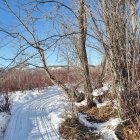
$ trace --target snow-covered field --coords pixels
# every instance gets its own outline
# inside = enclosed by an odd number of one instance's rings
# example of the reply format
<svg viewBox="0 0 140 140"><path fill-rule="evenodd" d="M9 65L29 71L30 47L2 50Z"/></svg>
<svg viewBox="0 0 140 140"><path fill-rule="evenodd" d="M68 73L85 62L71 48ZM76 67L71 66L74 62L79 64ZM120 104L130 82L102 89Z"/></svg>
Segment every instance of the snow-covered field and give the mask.
<svg viewBox="0 0 140 140"><path fill-rule="evenodd" d="M11 108L11 117L6 130L4 138L1 138L0 140L29 140L54 140L61 139L58 133L58 129L59 125L63 119L63 113L65 109L65 104L68 105L65 102L65 98L62 94L62 92L59 88L54 86L55 87L50 87L43 90L37 91L39 90L21 92L19 91L14 94L10 97L12 102ZM7 124L5 122L5 127L3 124L2 127L3 127L1 133L5 130ZM4 117L6 122L10 118L8 117ZM3 135L2 133L1 136Z"/></svg>
<svg viewBox="0 0 140 140"><path fill-rule="evenodd" d="M70 104L68 104L67 100L62 93L61 89L55 86L53 86L40 90L26 91L22 92L18 91L12 94L10 94L11 106L11 119L10 116L6 113L0 113L0 140L58 140L62 139L60 136L58 131L59 125L64 119L63 116L65 109L70 109ZM86 116L82 115L84 114L79 114L79 119L82 124L88 126L96 128L98 132L102 134L103 135L105 140L117 140L117 139L114 132L115 127L117 126L119 122L119 118L112 118L108 121L104 123L91 123L87 121L86 120ZM100 89L93 91L93 94L101 94L102 95L104 91L108 90L107 86ZM84 101L80 103L76 103L76 106L86 105L86 101ZM105 105L109 103L107 102L103 103L96 106L100 107ZM6 129L5 136L4 134L5 128Z"/></svg>

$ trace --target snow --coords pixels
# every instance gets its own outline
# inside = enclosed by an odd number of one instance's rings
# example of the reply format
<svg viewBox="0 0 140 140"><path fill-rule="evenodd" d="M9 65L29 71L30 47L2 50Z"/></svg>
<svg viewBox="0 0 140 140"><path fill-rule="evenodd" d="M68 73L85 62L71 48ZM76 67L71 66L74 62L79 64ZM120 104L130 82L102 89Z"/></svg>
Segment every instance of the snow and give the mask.
<svg viewBox="0 0 140 140"><path fill-rule="evenodd" d="M43 94L47 93L46 92L46 87L45 89L39 90L38 89L32 90L26 90L22 92L23 91L17 91L13 93L9 93L9 97L11 101L11 105L12 103L11 108L12 108L11 111L14 112L14 111L25 103L35 99L36 98L37 98Z"/></svg>
<svg viewBox="0 0 140 140"><path fill-rule="evenodd" d="M12 94L10 92L11 108L11 118L7 127L7 123L10 117L10 116L4 112L2 116L0 113L0 125L1 129L0 136L0 140L54 140L58 140L62 139L59 134L58 130L61 122L64 121L64 113L67 109L67 115L71 109L71 103L68 103L68 101L64 95L61 89L56 86L52 86L52 87L45 88L41 90L35 90L23 91L25 92L18 91ZM112 118L108 121L103 123L89 122L86 119L87 116L80 113L78 113L78 116L81 123L89 127L91 127L96 128L98 132L102 134L104 136L105 140L118 140L114 132L115 127L121 122L118 118ZM105 86L95 91L93 91L94 96L95 95L101 95L103 92L108 90L108 86ZM106 105L110 103L110 101L107 101L103 103L97 103L97 107L101 107ZM79 106L86 105L86 100L85 100L80 103L75 103L76 106ZM6 129L5 135L4 139L2 138L4 130ZM0 100L3 100L3 95L2 97L1 95Z"/></svg>
<svg viewBox="0 0 140 140"><path fill-rule="evenodd" d="M66 100L62 93L61 89L55 86L38 91L37 90L31 91L27 91L23 93L19 91L15 93L16 94L11 96L12 104L11 118L6 131L4 139L5 140L53 140L57 140L61 139L58 132L58 128L60 124L64 119L63 118L63 114L65 110L65 108L68 108Z"/></svg>
<svg viewBox="0 0 140 140"><path fill-rule="evenodd" d="M86 118L87 118L87 115L86 115L79 113L78 114L79 120L81 123L82 124L91 128L96 128L97 130L98 131L103 135L104 139L105 140L118 140L118 139L115 134L114 130L120 122L120 119L118 118L112 118L106 122L102 123L90 122L88 122Z"/></svg>
<svg viewBox="0 0 140 140"><path fill-rule="evenodd" d="M8 113L2 112L0 114L0 140L3 140L4 133L6 129L10 116Z"/></svg>
<svg viewBox="0 0 140 140"><path fill-rule="evenodd" d="M31 102L29 101L33 100L39 96L45 93L47 91L45 90L37 90L38 89L31 91L32 90L28 90L21 92L23 91L17 91L13 93L11 93L13 92L9 93L8 97L9 95L9 100L11 104L10 109L11 107L11 114L17 113L16 112L16 110L21 106L27 102ZM7 127L7 125L11 116L10 114L3 112L1 112L0 115L0 140L3 140L4 133ZM2 93L0 95L0 106L4 105L5 103L5 96L8 96Z"/></svg>
<svg viewBox="0 0 140 140"><path fill-rule="evenodd" d="M104 86L98 89L93 90L92 95L96 97L97 96L103 95L103 94L109 90L109 85L105 84Z"/></svg>

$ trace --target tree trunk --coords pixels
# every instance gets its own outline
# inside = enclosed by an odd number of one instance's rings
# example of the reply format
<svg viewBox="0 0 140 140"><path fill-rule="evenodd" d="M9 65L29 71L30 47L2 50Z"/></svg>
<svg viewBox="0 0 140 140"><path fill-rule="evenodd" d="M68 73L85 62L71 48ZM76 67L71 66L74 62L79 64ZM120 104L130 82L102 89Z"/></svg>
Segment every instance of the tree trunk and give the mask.
<svg viewBox="0 0 140 140"><path fill-rule="evenodd" d="M85 83L85 87L84 85L86 96L87 102L87 106L90 107L95 106L94 102L93 104L92 91L92 87L90 79L89 71L88 62L86 48L85 46L86 42L87 25L86 24L86 13L85 8L84 4L85 6L85 1L83 0L78 0L78 25L80 34L79 39L78 45L77 47L77 51L81 64L83 72Z"/></svg>

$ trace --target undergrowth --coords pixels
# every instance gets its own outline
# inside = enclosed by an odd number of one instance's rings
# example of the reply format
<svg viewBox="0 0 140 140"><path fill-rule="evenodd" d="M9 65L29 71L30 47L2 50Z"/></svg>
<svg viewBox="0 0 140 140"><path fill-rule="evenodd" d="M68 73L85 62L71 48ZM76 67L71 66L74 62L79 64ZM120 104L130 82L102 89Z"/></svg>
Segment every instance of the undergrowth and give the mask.
<svg viewBox="0 0 140 140"><path fill-rule="evenodd" d="M61 137L67 140L75 140L73 139L80 140L89 140L100 139L101 137L102 136L95 131L97 129L87 127L82 125L77 118L67 118L61 125L59 129L59 131L61 135Z"/></svg>

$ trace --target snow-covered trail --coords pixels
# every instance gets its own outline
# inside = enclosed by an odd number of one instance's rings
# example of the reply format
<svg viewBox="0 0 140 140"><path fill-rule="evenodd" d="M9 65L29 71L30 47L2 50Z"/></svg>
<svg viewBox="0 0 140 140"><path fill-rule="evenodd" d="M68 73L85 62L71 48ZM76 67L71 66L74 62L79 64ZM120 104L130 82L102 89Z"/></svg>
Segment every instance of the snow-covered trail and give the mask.
<svg viewBox="0 0 140 140"><path fill-rule="evenodd" d="M5 135L4 140L59 140L61 139L58 133L58 124L54 124L57 123L61 122L60 121L58 116L60 116L64 110L63 107L62 95L59 89L55 87L56 88L52 87L54 88L49 88L46 92L46 94L44 94L38 97L33 100L22 105L14 111L7 128Z"/></svg>

